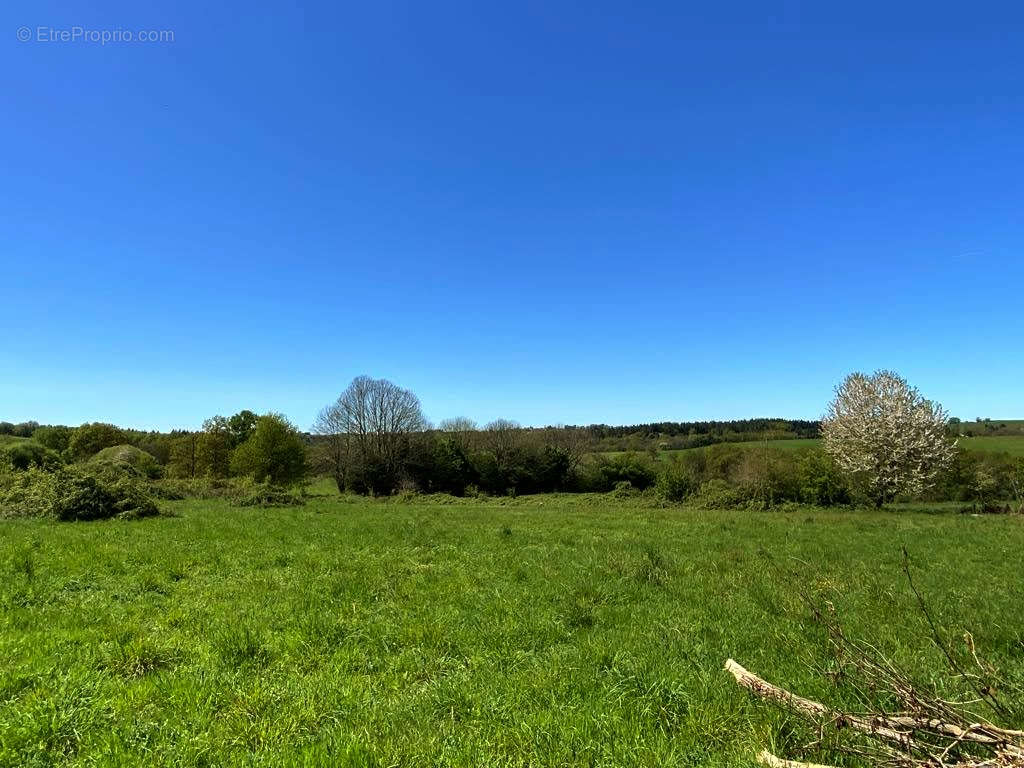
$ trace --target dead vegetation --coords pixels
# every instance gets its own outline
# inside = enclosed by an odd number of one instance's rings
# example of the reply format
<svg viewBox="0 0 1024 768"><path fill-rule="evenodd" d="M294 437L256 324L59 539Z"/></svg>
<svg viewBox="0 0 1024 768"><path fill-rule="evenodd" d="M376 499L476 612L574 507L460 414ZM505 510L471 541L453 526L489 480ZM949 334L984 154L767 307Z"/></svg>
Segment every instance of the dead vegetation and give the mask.
<svg viewBox="0 0 1024 768"><path fill-rule="evenodd" d="M815 756L824 753L852 756L856 763L887 768L1024 768L1024 732L997 726L992 719L1006 720L1012 716L1003 702L1004 695L1018 695L976 651L972 634L964 633L962 647L956 653L945 640L913 580L906 549L903 564L907 581L928 624L932 641L939 648L958 687L968 694L963 700L949 700L928 687L918 684L883 656L869 643L847 637L829 603L822 608L805 594L800 594L816 619L826 630L829 644L840 664L840 673L830 677L852 687L865 708L859 712L805 698L761 678L730 658L724 665L738 684L759 698L800 716L812 725L816 737L801 750L802 755ZM758 754L758 762L770 768L834 768L827 764L782 758L765 749Z"/></svg>

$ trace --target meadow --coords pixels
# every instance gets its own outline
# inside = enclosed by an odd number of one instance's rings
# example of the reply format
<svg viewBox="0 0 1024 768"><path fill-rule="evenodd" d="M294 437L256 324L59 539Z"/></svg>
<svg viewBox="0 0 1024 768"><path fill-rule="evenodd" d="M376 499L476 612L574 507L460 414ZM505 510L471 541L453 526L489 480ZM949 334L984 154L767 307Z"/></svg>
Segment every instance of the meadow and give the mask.
<svg viewBox="0 0 1024 768"><path fill-rule="evenodd" d="M1024 419L1001 419L993 420L989 419L984 421L966 421L958 423L958 431L963 434L969 434L981 436L985 436L993 429L997 430L1003 435L1018 436L1024 436ZM1001 435L988 435L992 437Z"/></svg>
<svg viewBox="0 0 1024 768"><path fill-rule="evenodd" d="M1006 435L995 436L975 435L968 434L958 439L960 445L971 451L982 453L1004 453L1014 456L1024 456L1024 436ZM747 449L756 449L763 450L766 446L770 451L793 452L821 446L821 440L813 438L796 438L765 441L761 440L726 443L730 445L737 445ZM657 452L659 459L666 460L683 453L707 450L703 447L672 450L661 450ZM624 455L626 451L608 451L600 454L609 458Z"/></svg>
<svg viewBox="0 0 1024 768"><path fill-rule="evenodd" d="M961 438L961 444L973 451L986 452L1000 452L1007 453L1013 456L1024 456L1024 437L1008 436L973 436L971 437Z"/></svg>
<svg viewBox="0 0 1024 768"><path fill-rule="evenodd" d="M65 524L28 519L0 522L0 766L103 765L192 766L374 765L381 766L746 766L762 746L790 754L805 738L790 717L745 697L721 668L726 657L809 696L848 697L814 669L830 663L825 637L796 592L802 588L832 603L850 634L866 639L924 681L943 681L945 668L901 571L901 544L910 549L915 579L950 638L972 631L976 646L1010 681L1024 682L1024 649L1020 616L1024 520L1015 516L973 516L933 509L866 511L809 508L756 512L660 505L645 499L583 494L484 499L410 496L379 500L334 495L324 483L304 507L242 510L220 499L162 502L166 515L144 520Z"/></svg>

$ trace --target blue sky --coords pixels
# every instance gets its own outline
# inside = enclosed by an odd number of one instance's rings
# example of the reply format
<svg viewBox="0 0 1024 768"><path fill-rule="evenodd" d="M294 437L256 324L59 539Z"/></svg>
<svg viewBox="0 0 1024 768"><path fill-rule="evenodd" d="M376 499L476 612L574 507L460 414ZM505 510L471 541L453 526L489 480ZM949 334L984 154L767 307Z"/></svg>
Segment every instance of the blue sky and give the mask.
<svg viewBox="0 0 1024 768"><path fill-rule="evenodd" d="M359 373L387 377L419 393L428 417L513 418L525 424L820 416L837 382L849 371L894 368L958 416L1024 417L1024 45L1024 7L1017 3L479 3L309 3L305 9L253 3L57 3L7 2L1 15L0 218L4 340L0 364L0 419L71 423L100 420L147 428L196 427L206 416L245 409L282 411L303 427ZM174 42L143 43L39 40L77 26L87 30L173 30Z"/></svg>

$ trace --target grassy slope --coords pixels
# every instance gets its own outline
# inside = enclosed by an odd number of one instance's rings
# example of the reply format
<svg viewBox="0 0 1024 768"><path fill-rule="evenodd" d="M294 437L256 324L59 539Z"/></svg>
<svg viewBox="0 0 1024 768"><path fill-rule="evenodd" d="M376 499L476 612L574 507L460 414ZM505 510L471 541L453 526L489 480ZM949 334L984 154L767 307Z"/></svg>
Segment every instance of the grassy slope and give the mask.
<svg viewBox="0 0 1024 768"><path fill-rule="evenodd" d="M986 452L1004 452L1016 456L1024 456L1024 437L1012 436L972 436L960 438L960 443L970 450ZM770 450L787 451L795 451L800 449L819 445L821 441L817 439L790 439L769 441L767 445ZM692 448L688 449L660 451L659 457L665 459L681 454L687 451L706 450L703 448ZM748 441L729 444L750 448L761 448L765 446L764 441ZM610 458L626 452L606 452L602 454Z"/></svg>
<svg viewBox="0 0 1024 768"><path fill-rule="evenodd" d="M960 431L966 434L972 434L985 435L987 430L987 424L982 422L966 421L960 423ZM998 426L1003 425L1019 432L1024 433L1024 420L1017 419L1017 420L1010 419L1006 420L995 419L990 423Z"/></svg>
<svg viewBox="0 0 1024 768"><path fill-rule="evenodd" d="M1015 456L1024 456L1024 437L1010 436L976 436L978 437L961 438L961 444L972 450L994 452L1005 452Z"/></svg>
<svg viewBox="0 0 1024 768"><path fill-rule="evenodd" d="M980 649L1020 680L1024 675L1019 618L1024 521L1011 517L809 511L791 514L655 509L581 495L451 504L350 501L325 496L300 509L240 510L218 502L173 502L178 517L93 524L3 523L0 558L0 765L488 765L615 766L750 765L755 747L773 741L784 750L804 737L787 729L783 715L747 701L720 667L727 656L810 695L829 695L806 665L821 658L822 638L799 603L790 579L766 565L808 563L803 579L834 602L851 629L924 676L943 669L899 572L899 545L907 543L921 569L917 577L940 617L958 632L969 626Z"/></svg>

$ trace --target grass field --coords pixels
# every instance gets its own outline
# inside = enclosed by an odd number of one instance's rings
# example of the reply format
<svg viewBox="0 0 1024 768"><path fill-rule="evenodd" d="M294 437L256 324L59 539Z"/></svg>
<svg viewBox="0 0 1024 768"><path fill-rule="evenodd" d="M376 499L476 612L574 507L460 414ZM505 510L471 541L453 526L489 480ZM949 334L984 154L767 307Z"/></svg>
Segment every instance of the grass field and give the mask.
<svg viewBox="0 0 1024 768"><path fill-rule="evenodd" d="M984 422L968 421L961 422L959 426L960 431L965 434L970 434L985 435L989 426L1005 427L1024 436L1024 420L1009 420L995 419L988 423Z"/></svg>
<svg viewBox="0 0 1024 768"><path fill-rule="evenodd" d="M954 637L970 628L980 650L1018 681L1024 679L1020 598L1024 520L1008 516L807 510L796 513L756 513L657 507L584 495L452 502L355 500L325 495L298 509L242 510L217 500L168 503L172 516L132 522L61 524L38 521L3 522L0 548L0 765L278 766L283 765L633 766L750 765L757 747L787 751L802 739L784 715L749 701L720 669L726 656L809 695L832 696L809 665L825 661L823 638L793 591L799 580L833 602L852 634L867 638L926 680L944 669L900 572L900 544L910 547L921 587Z"/></svg>
<svg viewBox="0 0 1024 768"><path fill-rule="evenodd" d="M1010 436L974 436L966 438L961 438L961 444L971 450L993 452L1004 452L1016 456L1024 456L1024 437Z"/></svg>
<svg viewBox="0 0 1024 768"><path fill-rule="evenodd" d="M1001 452L1016 456L1024 456L1024 436L972 436L959 438L959 443L969 450L983 452ZM728 443L749 449L756 448L760 449L767 446L770 451L795 451L810 447L820 446L820 439L787 439L788 440L758 441ZM659 451L658 457L666 460L689 451L707 450L703 448L690 448L688 449ZM600 454L610 458L625 453L621 451L605 452Z"/></svg>

